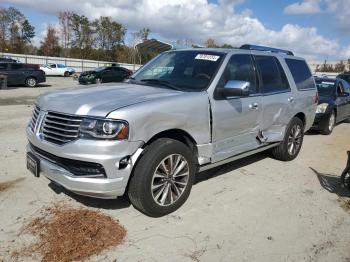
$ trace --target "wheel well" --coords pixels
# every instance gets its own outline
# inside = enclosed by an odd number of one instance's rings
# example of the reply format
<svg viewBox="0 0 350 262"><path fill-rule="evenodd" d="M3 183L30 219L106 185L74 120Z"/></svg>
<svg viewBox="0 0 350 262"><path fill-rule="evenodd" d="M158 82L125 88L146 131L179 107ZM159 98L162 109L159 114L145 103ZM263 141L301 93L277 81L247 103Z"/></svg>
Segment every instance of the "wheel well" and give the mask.
<svg viewBox="0 0 350 262"><path fill-rule="evenodd" d="M304 126L305 126L306 122L306 118L304 113L301 112L297 114L293 117L296 117L300 119L302 121Z"/></svg>
<svg viewBox="0 0 350 262"><path fill-rule="evenodd" d="M31 76L27 76L26 79L26 80L30 78L32 78L36 80L38 79L34 76L30 75Z"/></svg>
<svg viewBox="0 0 350 262"><path fill-rule="evenodd" d="M191 135L184 131L180 129L172 129L170 130L166 130L159 133L153 136L144 146L144 147L150 144L157 139L162 138L169 138L180 141L181 142L188 146L193 152L197 158L198 154L197 147L196 148L197 143L196 142Z"/></svg>

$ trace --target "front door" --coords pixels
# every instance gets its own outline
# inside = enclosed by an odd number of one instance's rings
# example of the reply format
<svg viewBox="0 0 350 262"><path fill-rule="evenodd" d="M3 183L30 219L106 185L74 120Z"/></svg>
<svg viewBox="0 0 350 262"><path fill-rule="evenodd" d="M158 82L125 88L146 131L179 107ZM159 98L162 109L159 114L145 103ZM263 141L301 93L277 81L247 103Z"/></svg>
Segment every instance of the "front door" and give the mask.
<svg viewBox="0 0 350 262"><path fill-rule="evenodd" d="M113 69L112 67L108 67L104 69L101 75L102 77L102 82L107 83L107 82L111 82L115 81L113 79L114 74Z"/></svg>
<svg viewBox="0 0 350 262"><path fill-rule="evenodd" d="M247 97L242 97L222 98L215 94L213 99L211 99L212 117L213 130L212 134L213 152L213 162L215 162L243 152L257 148L259 145L257 138L260 128L262 109L261 103L262 99L259 91L257 77L255 67L253 61L252 56L247 54L236 54L231 57L221 77L216 90L219 88L224 88L225 84L230 80L238 80L245 81L250 83L250 95Z"/></svg>

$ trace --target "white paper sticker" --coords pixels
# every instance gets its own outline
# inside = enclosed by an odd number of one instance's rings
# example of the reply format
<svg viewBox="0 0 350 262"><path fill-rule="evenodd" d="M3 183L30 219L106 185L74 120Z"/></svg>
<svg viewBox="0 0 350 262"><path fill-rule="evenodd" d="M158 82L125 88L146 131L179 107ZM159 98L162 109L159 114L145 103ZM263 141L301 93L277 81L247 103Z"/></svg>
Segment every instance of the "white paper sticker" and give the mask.
<svg viewBox="0 0 350 262"><path fill-rule="evenodd" d="M203 60L212 61L216 62L220 57L220 56L213 55L203 54L196 54L198 55L194 58L196 59Z"/></svg>
<svg viewBox="0 0 350 262"><path fill-rule="evenodd" d="M333 82L322 82L322 84L334 85L333 84L335 83Z"/></svg>

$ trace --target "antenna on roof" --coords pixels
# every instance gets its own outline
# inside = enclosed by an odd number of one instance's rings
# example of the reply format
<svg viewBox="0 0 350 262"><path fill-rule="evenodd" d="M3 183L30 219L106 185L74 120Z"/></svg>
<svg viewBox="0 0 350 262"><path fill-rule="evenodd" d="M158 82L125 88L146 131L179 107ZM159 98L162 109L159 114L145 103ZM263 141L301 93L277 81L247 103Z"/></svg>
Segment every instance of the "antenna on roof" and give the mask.
<svg viewBox="0 0 350 262"><path fill-rule="evenodd" d="M294 55L292 51L280 49L268 47L256 45L245 44L241 46L240 49L250 50L263 51L277 53L283 53L289 55L294 56Z"/></svg>

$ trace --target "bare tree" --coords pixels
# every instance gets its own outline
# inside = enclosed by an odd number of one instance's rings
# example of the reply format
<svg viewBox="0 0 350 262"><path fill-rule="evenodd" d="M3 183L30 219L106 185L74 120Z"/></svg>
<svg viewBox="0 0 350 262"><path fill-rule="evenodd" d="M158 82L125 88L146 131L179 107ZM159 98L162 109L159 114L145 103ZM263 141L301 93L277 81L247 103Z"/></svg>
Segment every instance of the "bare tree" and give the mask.
<svg viewBox="0 0 350 262"><path fill-rule="evenodd" d="M65 55L67 55L66 51L70 46L71 35L72 33L71 27L71 23L70 21L73 14L72 12L68 11L62 11L64 12L60 12L58 16L60 26L61 36L61 40L62 46L65 51Z"/></svg>

